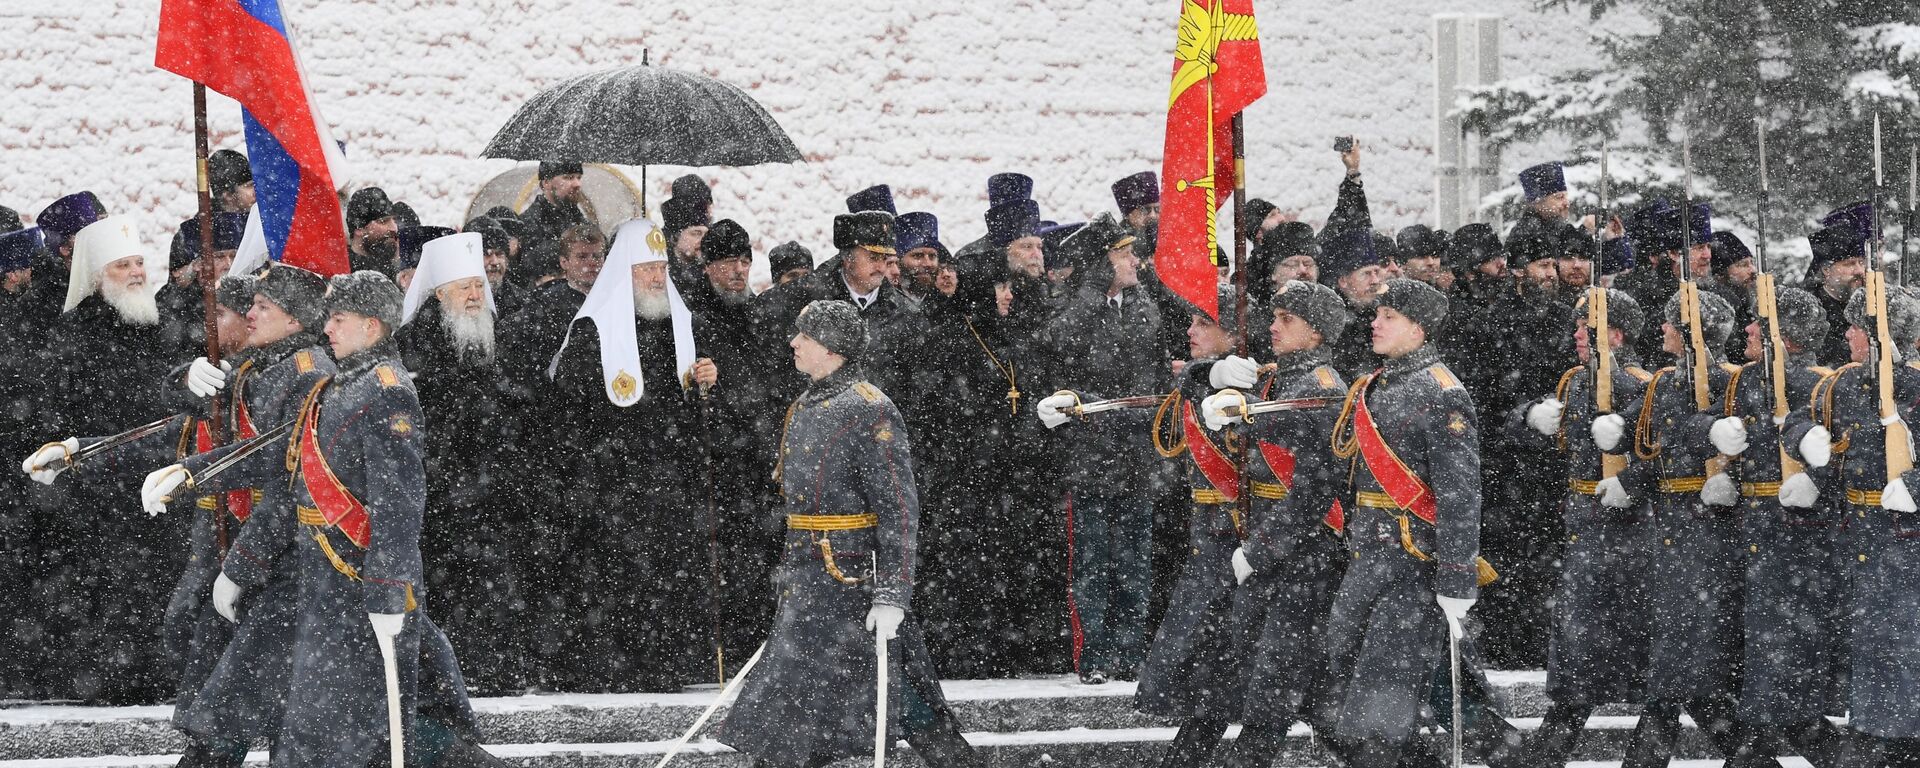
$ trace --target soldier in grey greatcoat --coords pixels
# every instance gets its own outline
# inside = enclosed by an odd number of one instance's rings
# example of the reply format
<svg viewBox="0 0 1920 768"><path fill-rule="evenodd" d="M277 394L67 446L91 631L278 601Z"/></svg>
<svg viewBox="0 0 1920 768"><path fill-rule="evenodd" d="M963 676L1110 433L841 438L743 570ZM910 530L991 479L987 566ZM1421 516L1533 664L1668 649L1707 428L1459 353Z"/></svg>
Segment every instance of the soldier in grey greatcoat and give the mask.
<svg viewBox="0 0 1920 768"><path fill-rule="evenodd" d="M1743 661L1738 716L1754 727L1745 750L1762 754L1801 754L1819 766L1832 765L1843 735L1824 715L1844 712L1843 645L1834 639L1844 636L1844 600L1835 547L1840 524L1828 505L1820 504L1818 483L1797 463L1783 476L1780 430L1773 395L1773 375L1763 362L1764 319L1745 326L1745 365L1735 387L1734 398L1709 433L1720 454L1741 457L1733 466L1741 488L1742 531L1746 554ZM1784 411L1804 410L1820 380L1833 371L1815 364L1829 326L1821 301L1803 289L1782 285L1776 289L1776 304L1784 349L1776 349L1786 372Z"/></svg>
<svg viewBox="0 0 1920 768"><path fill-rule="evenodd" d="M1678 734L1680 711L1686 709L1723 754L1733 758L1744 737L1735 712L1741 652L1741 597L1744 567L1737 488L1729 476L1716 470L1716 452L1708 436L1712 421L1725 408L1724 395L1737 368L1720 359L1735 316L1729 303L1711 292L1698 292L1702 335L1708 356L1706 389L1712 402L1706 412L1698 409L1694 371L1678 365L1660 369L1646 385L1641 399L1595 419L1590 428L1596 446L1611 455L1631 452L1632 464L1618 476L1627 495L1653 498L1653 533L1644 577L1651 614L1645 705L1627 755L1627 766L1666 765ZM1679 311L1680 293L1665 302L1662 349L1666 354L1685 357L1690 327Z"/></svg>
<svg viewBox="0 0 1920 768"><path fill-rule="evenodd" d="M780 444L776 473L786 504L788 534L776 578L779 604L770 639L715 738L754 758L756 766L812 768L843 758L871 753L875 729L877 636L889 639L888 743L904 736L924 762L934 767L984 765L961 735L941 692L916 621L910 619L919 510L908 437L900 412L884 392L865 380L861 364L867 345L866 325L851 302L818 299L798 316L791 344L796 367L812 381L790 408Z"/></svg>
<svg viewBox="0 0 1920 768"><path fill-rule="evenodd" d="M1564 766L1590 716L1601 703L1638 703L1644 689L1648 635L1644 576L1652 519L1646 499L1628 496L1615 475L1625 468L1624 457L1605 461L1588 433L1596 411L1594 357L1584 298L1573 312L1575 349L1582 363L1566 371L1553 393L1514 408L1508 416L1508 442L1520 451L1563 451L1569 463L1568 490L1561 509L1567 542L1559 564L1560 576L1549 645L1547 691L1551 705L1530 745L1540 766ZM1631 341L1643 331L1644 312L1626 292L1607 288L1606 301L1612 410L1640 400L1649 374L1639 367Z"/></svg>
<svg viewBox="0 0 1920 768"><path fill-rule="evenodd" d="M154 471L143 486L143 501L151 510L181 489L207 493L277 484L292 486L296 526L281 531L286 541L265 543L258 551L280 553L267 567L292 571L298 587L285 711L273 740L273 764L292 766L367 765L384 753L388 733L387 692L376 637L394 641L408 759L453 766L501 764L473 744L473 720L459 673L444 636L425 616L418 537L425 500L422 418L417 398L390 334L399 322L401 291L384 276L365 270L332 279L326 298L326 332L340 370L305 393L288 435L270 435ZM237 461L221 470L209 471L220 459L238 454ZM241 557L229 558L222 571L245 569Z"/></svg>
<svg viewBox="0 0 1920 768"><path fill-rule="evenodd" d="M1326 629L1326 688L1319 693L1315 716L1329 747L1355 768L1387 768L1400 762L1436 673L1448 663L1448 634L1461 639L1467 611L1477 598L1483 570L1478 559L1480 514L1478 433L1472 400L1427 339L1440 329L1448 306L1444 295L1419 281L1393 278L1377 289L1371 348L1386 359L1382 369L1361 378L1350 390L1333 433L1335 456L1350 461L1350 486L1341 493L1351 556Z"/></svg>
<svg viewBox="0 0 1920 768"><path fill-rule="evenodd" d="M1840 604L1845 624L1828 642L1848 644L1840 651L1848 673L1848 741L1835 765L1920 766L1920 689L1912 672L1920 663L1920 595L1912 587L1920 566L1913 488L1920 478L1912 469L1889 481L1885 447L1886 431L1879 411L1880 389L1869 344L1876 324L1864 314L1865 290L1856 290L1845 307L1845 338L1854 360L1823 379L1813 392L1811 409L1796 409L1787 419L1781 444L1791 459L1804 463L1820 482L1823 506L1838 511L1839 526L1833 546L1839 552ZM1920 293L1909 287L1887 286L1887 327L1896 352L1892 383L1900 421L1915 423L1910 404L1920 401L1920 371L1912 362L1920 332Z"/></svg>
<svg viewBox="0 0 1920 768"><path fill-rule="evenodd" d="M1303 718L1314 685L1328 613L1346 558L1339 538L1340 514L1332 510L1338 483L1347 468L1330 453L1330 438L1338 403L1348 385L1331 366L1330 344L1352 320L1339 294L1324 285L1295 280L1283 284L1271 299L1270 348L1275 354L1272 366L1244 394L1219 393L1202 402L1208 428L1232 425L1255 444L1247 461L1252 499L1247 534L1230 560L1238 586L1233 599L1233 624L1245 666L1243 730L1223 761L1230 768L1255 768L1270 765L1282 751L1289 727ZM1225 416L1220 406L1242 404L1252 396L1262 400L1328 398L1326 406L1237 419Z"/></svg>

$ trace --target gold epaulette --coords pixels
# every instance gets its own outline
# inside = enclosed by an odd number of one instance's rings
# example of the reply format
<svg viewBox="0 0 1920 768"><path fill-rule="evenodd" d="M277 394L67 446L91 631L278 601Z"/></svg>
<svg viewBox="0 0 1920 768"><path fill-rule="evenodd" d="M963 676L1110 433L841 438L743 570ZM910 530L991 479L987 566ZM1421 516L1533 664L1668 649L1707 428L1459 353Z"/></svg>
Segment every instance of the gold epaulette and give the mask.
<svg viewBox="0 0 1920 768"><path fill-rule="evenodd" d="M1426 369L1443 390L1456 389L1462 387L1457 379L1444 364L1436 364Z"/></svg>
<svg viewBox="0 0 1920 768"><path fill-rule="evenodd" d="M1743 366L1734 364L1729 362L1725 362L1718 364L1722 370L1730 374L1738 374L1743 368Z"/></svg>
<svg viewBox="0 0 1920 768"><path fill-rule="evenodd" d="M1336 390L1343 389L1340 383L1338 375L1334 371L1328 367L1323 365L1314 369L1315 377L1321 388L1325 389Z"/></svg>
<svg viewBox="0 0 1920 768"><path fill-rule="evenodd" d="M860 381L853 384L853 390L868 402L873 403L879 402L883 396L882 392L876 387L870 383L865 381Z"/></svg>
<svg viewBox="0 0 1920 768"><path fill-rule="evenodd" d="M1628 366L1623 369L1637 380L1643 383L1649 382L1654 378L1655 374L1637 366Z"/></svg>
<svg viewBox="0 0 1920 768"><path fill-rule="evenodd" d="M386 365L380 365L375 368L376 376L382 387L389 388L400 387L400 379L399 374L390 367Z"/></svg>
<svg viewBox="0 0 1920 768"><path fill-rule="evenodd" d="M302 373L307 373L313 371L315 364L311 351L304 349L296 352L295 359L297 372Z"/></svg>

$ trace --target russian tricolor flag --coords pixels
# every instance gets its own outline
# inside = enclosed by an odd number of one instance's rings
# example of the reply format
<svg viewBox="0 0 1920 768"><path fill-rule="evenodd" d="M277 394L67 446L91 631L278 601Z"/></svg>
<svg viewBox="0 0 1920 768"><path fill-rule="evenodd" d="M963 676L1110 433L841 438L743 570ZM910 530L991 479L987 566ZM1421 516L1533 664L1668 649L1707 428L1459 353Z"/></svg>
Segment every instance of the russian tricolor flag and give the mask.
<svg viewBox="0 0 1920 768"><path fill-rule="evenodd" d="M339 147L332 141L302 74L299 57L285 23L279 0L162 0L155 66L193 80L240 103L261 220L272 257L326 276L348 272L346 235L332 174L345 166Z"/></svg>

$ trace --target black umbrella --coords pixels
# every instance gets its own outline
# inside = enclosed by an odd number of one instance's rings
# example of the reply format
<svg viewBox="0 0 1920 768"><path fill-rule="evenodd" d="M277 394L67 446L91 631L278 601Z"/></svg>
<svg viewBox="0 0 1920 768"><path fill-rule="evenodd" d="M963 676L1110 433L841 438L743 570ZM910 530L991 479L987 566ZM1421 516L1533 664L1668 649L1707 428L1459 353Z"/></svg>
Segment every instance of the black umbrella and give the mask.
<svg viewBox="0 0 1920 768"><path fill-rule="evenodd" d="M536 94L499 130L484 152L483 157L528 160L561 159L626 165L739 166L802 161L803 157L775 120L740 88L705 76L645 64L577 77Z"/></svg>

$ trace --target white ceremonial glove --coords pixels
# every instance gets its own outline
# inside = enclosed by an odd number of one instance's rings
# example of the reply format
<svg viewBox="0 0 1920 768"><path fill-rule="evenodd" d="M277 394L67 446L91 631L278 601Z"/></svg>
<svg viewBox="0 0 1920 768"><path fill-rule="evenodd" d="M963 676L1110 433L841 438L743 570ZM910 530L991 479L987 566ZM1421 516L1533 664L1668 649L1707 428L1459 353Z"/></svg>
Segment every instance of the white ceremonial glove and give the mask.
<svg viewBox="0 0 1920 768"><path fill-rule="evenodd" d="M166 507L173 495L188 479L188 474L181 464L173 464L150 473L146 476L141 492L142 507L152 516L156 516L166 511Z"/></svg>
<svg viewBox="0 0 1920 768"><path fill-rule="evenodd" d="M1255 571L1247 559L1243 548L1236 548L1232 555L1231 560L1232 569L1237 583L1242 585Z"/></svg>
<svg viewBox="0 0 1920 768"><path fill-rule="evenodd" d="M1227 416L1223 410L1229 406L1238 406L1244 411L1247 401L1245 395L1237 390L1228 389L1209 396L1202 401L1201 408L1205 425L1209 430L1218 431L1228 424L1243 419L1239 416Z"/></svg>
<svg viewBox="0 0 1920 768"><path fill-rule="evenodd" d="M1550 397L1531 406L1526 415L1526 422L1528 426L1540 434L1550 436L1558 433L1560 420L1564 409L1564 403L1555 398Z"/></svg>
<svg viewBox="0 0 1920 768"><path fill-rule="evenodd" d="M1785 507L1800 508L1811 508L1818 502L1819 492L1817 485L1809 475L1803 472L1792 475L1780 484L1778 499L1780 504Z"/></svg>
<svg viewBox="0 0 1920 768"><path fill-rule="evenodd" d="M1472 599L1454 598L1436 594L1435 598L1443 613L1448 623L1448 628L1452 638L1457 641L1463 638L1464 634L1463 623L1469 611L1476 601Z"/></svg>
<svg viewBox="0 0 1920 768"><path fill-rule="evenodd" d="M1712 506L1729 506L1738 502L1740 496L1738 487L1725 472L1715 474L1707 478L1699 495L1703 503Z"/></svg>
<svg viewBox="0 0 1920 768"><path fill-rule="evenodd" d="M1594 419L1591 430L1595 445L1603 451L1611 452L1616 448L1625 431L1625 418L1618 414L1605 414Z"/></svg>
<svg viewBox="0 0 1920 768"><path fill-rule="evenodd" d="M1632 498L1624 489L1622 482L1616 476L1600 481L1598 485L1599 498L1602 505L1610 508L1623 509L1630 507L1632 503Z"/></svg>
<svg viewBox="0 0 1920 768"><path fill-rule="evenodd" d="M29 456L22 464L22 469L35 481L44 484L51 485L59 474L67 469L65 459L75 454L79 448L77 438L70 437L62 441L46 444Z"/></svg>
<svg viewBox="0 0 1920 768"><path fill-rule="evenodd" d="M1231 388L1242 389L1250 389L1256 385L1259 372L1259 365L1251 359L1234 355L1230 355L1213 364L1210 371L1210 382L1215 389Z"/></svg>
<svg viewBox="0 0 1920 768"><path fill-rule="evenodd" d="M215 610L224 618L233 623L238 623L237 614L237 605L242 593L242 588L221 572L213 585L211 599Z"/></svg>
<svg viewBox="0 0 1920 768"><path fill-rule="evenodd" d="M1713 422L1709 432L1710 439L1718 452L1727 456L1739 456L1748 448L1748 434L1743 420L1737 417L1724 417Z"/></svg>
<svg viewBox="0 0 1920 768"><path fill-rule="evenodd" d="M406 614L402 613L393 614L369 613L368 618L377 637L386 638L396 637L403 630Z"/></svg>
<svg viewBox="0 0 1920 768"><path fill-rule="evenodd" d="M890 640L897 637L898 629L905 617L904 610L897 606L882 604L875 604L870 609L865 620L865 628L873 632L879 637Z"/></svg>
<svg viewBox="0 0 1920 768"><path fill-rule="evenodd" d="M1799 446L1801 455L1809 466L1817 468L1824 467L1828 464L1831 458L1831 433L1826 427L1815 425L1802 438Z"/></svg>
<svg viewBox="0 0 1920 768"><path fill-rule="evenodd" d="M187 387L195 395L201 397L209 397L221 391L226 384L231 367L226 361L220 361L217 366L205 357L199 357L191 365L186 376Z"/></svg>
<svg viewBox="0 0 1920 768"><path fill-rule="evenodd" d="M1887 484L1882 491L1882 501L1881 505L1885 510L1910 513L1920 511L1904 482L1902 478L1896 478Z"/></svg>
<svg viewBox="0 0 1920 768"><path fill-rule="evenodd" d="M1049 429L1054 429L1070 420L1070 416L1062 411L1077 404L1077 397L1070 393L1056 393L1040 400L1036 406L1036 413L1045 427Z"/></svg>

